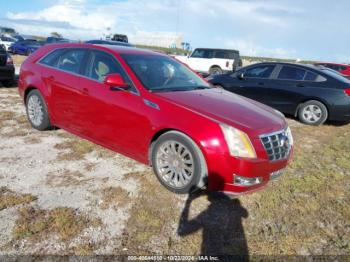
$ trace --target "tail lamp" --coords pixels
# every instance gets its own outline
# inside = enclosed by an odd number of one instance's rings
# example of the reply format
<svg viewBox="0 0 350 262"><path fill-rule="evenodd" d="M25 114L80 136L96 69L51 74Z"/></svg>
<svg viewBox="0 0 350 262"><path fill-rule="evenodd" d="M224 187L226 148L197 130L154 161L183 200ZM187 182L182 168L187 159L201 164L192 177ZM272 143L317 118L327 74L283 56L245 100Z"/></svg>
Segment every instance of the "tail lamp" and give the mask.
<svg viewBox="0 0 350 262"><path fill-rule="evenodd" d="M344 90L344 93L349 96L350 96L350 88L348 88Z"/></svg>

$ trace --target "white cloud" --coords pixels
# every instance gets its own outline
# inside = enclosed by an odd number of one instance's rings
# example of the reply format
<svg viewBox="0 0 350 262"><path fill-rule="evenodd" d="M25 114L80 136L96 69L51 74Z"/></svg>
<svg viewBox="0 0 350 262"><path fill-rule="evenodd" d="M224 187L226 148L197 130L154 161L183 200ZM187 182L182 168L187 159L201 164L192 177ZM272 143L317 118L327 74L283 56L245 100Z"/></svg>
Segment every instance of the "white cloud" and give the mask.
<svg viewBox="0 0 350 262"><path fill-rule="evenodd" d="M261 56L279 58L295 58L297 54L297 51L293 49L286 49L278 47L276 48L268 48L261 46L258 42L250 40L244 39L230 39L226 40L223 40L223 43L226 48L235 49L239 50L241 54L251 56Z"/></svg>
<svg viewBox="0 0 350 262"><path fill-rule="evenodd" d="M56 4L35 12L23 11L19 10L6 13L7 25L12 26L23 34L48 35L55 30L68 38L84 40L103 37L109 27L111 33L123 33L128 35L131 40L139 36L160 34L167 35L182 34L185 42L190 42L193 47L225 47L239 49L242 54L267 56L298 57L309 59L343 59L342 53L348 54L347 40L350 36L343 19L349 6L349 1L343 0L343 4L335 5L331 3L315 4L316 0L312 1L292 0L214 0L143 0L102 1L92 0L58 0Z"/></svg>

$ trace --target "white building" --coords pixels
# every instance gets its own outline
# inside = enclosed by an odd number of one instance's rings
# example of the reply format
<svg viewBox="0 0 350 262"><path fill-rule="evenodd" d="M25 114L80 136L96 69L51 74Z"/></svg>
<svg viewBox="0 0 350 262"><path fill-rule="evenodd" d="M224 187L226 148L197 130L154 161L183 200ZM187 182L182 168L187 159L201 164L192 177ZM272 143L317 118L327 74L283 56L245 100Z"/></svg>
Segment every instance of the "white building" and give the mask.
<svg viewBox="0 0 350 262"><path fill-rule="evenodd" d="M141 32L134 35L129 35L129 42L133 44L138 44L140 45L153 46L171 48L182 48L181 43L183 42L183 38L182 35L171 33L155 32L157 33L145 32Z"/></svg>

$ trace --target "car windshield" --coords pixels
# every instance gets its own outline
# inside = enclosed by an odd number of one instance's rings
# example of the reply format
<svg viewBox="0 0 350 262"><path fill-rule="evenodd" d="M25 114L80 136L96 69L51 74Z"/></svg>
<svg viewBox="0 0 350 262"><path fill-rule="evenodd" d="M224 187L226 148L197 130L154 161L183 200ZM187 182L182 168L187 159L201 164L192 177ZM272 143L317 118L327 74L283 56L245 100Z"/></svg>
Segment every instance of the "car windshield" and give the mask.
<svg viewBox="0 0 350 262"><path fill-rule="evenodd" d="M124 54L122 56L126 62L147 89L154 92L159 91L185 91L210 88L210 85L184 65L169 57L158 55L148 55Z"/></svg>

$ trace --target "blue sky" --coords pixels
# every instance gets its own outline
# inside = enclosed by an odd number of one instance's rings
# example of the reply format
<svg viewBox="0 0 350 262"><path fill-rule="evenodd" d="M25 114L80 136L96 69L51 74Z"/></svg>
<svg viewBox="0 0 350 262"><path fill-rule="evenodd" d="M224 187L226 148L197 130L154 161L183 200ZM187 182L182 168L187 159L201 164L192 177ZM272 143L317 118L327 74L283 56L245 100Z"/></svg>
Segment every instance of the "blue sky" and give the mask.
<svg viewBox="0 0 350 262"><path fill-rule="evenodd" d="M83 40L100 37L107 32L107 28L111 28L110 32L124 33L130 36L161 34L167 35L182 34L185 41L190 42L192 47L211 47L239 49L243 55L250 55L293 58L345 62L350 63L349 46L350 32L347 20L350 8L350 1L346 0L329 1L325 0L215 0L149 0L145 1L131 0L35 0L28 1L14 0L0 0L1 13L0 18L0 25L12 26L21 33L26 34L47 35L51 32L56 31L62 33L65 37Z"/></svg>

